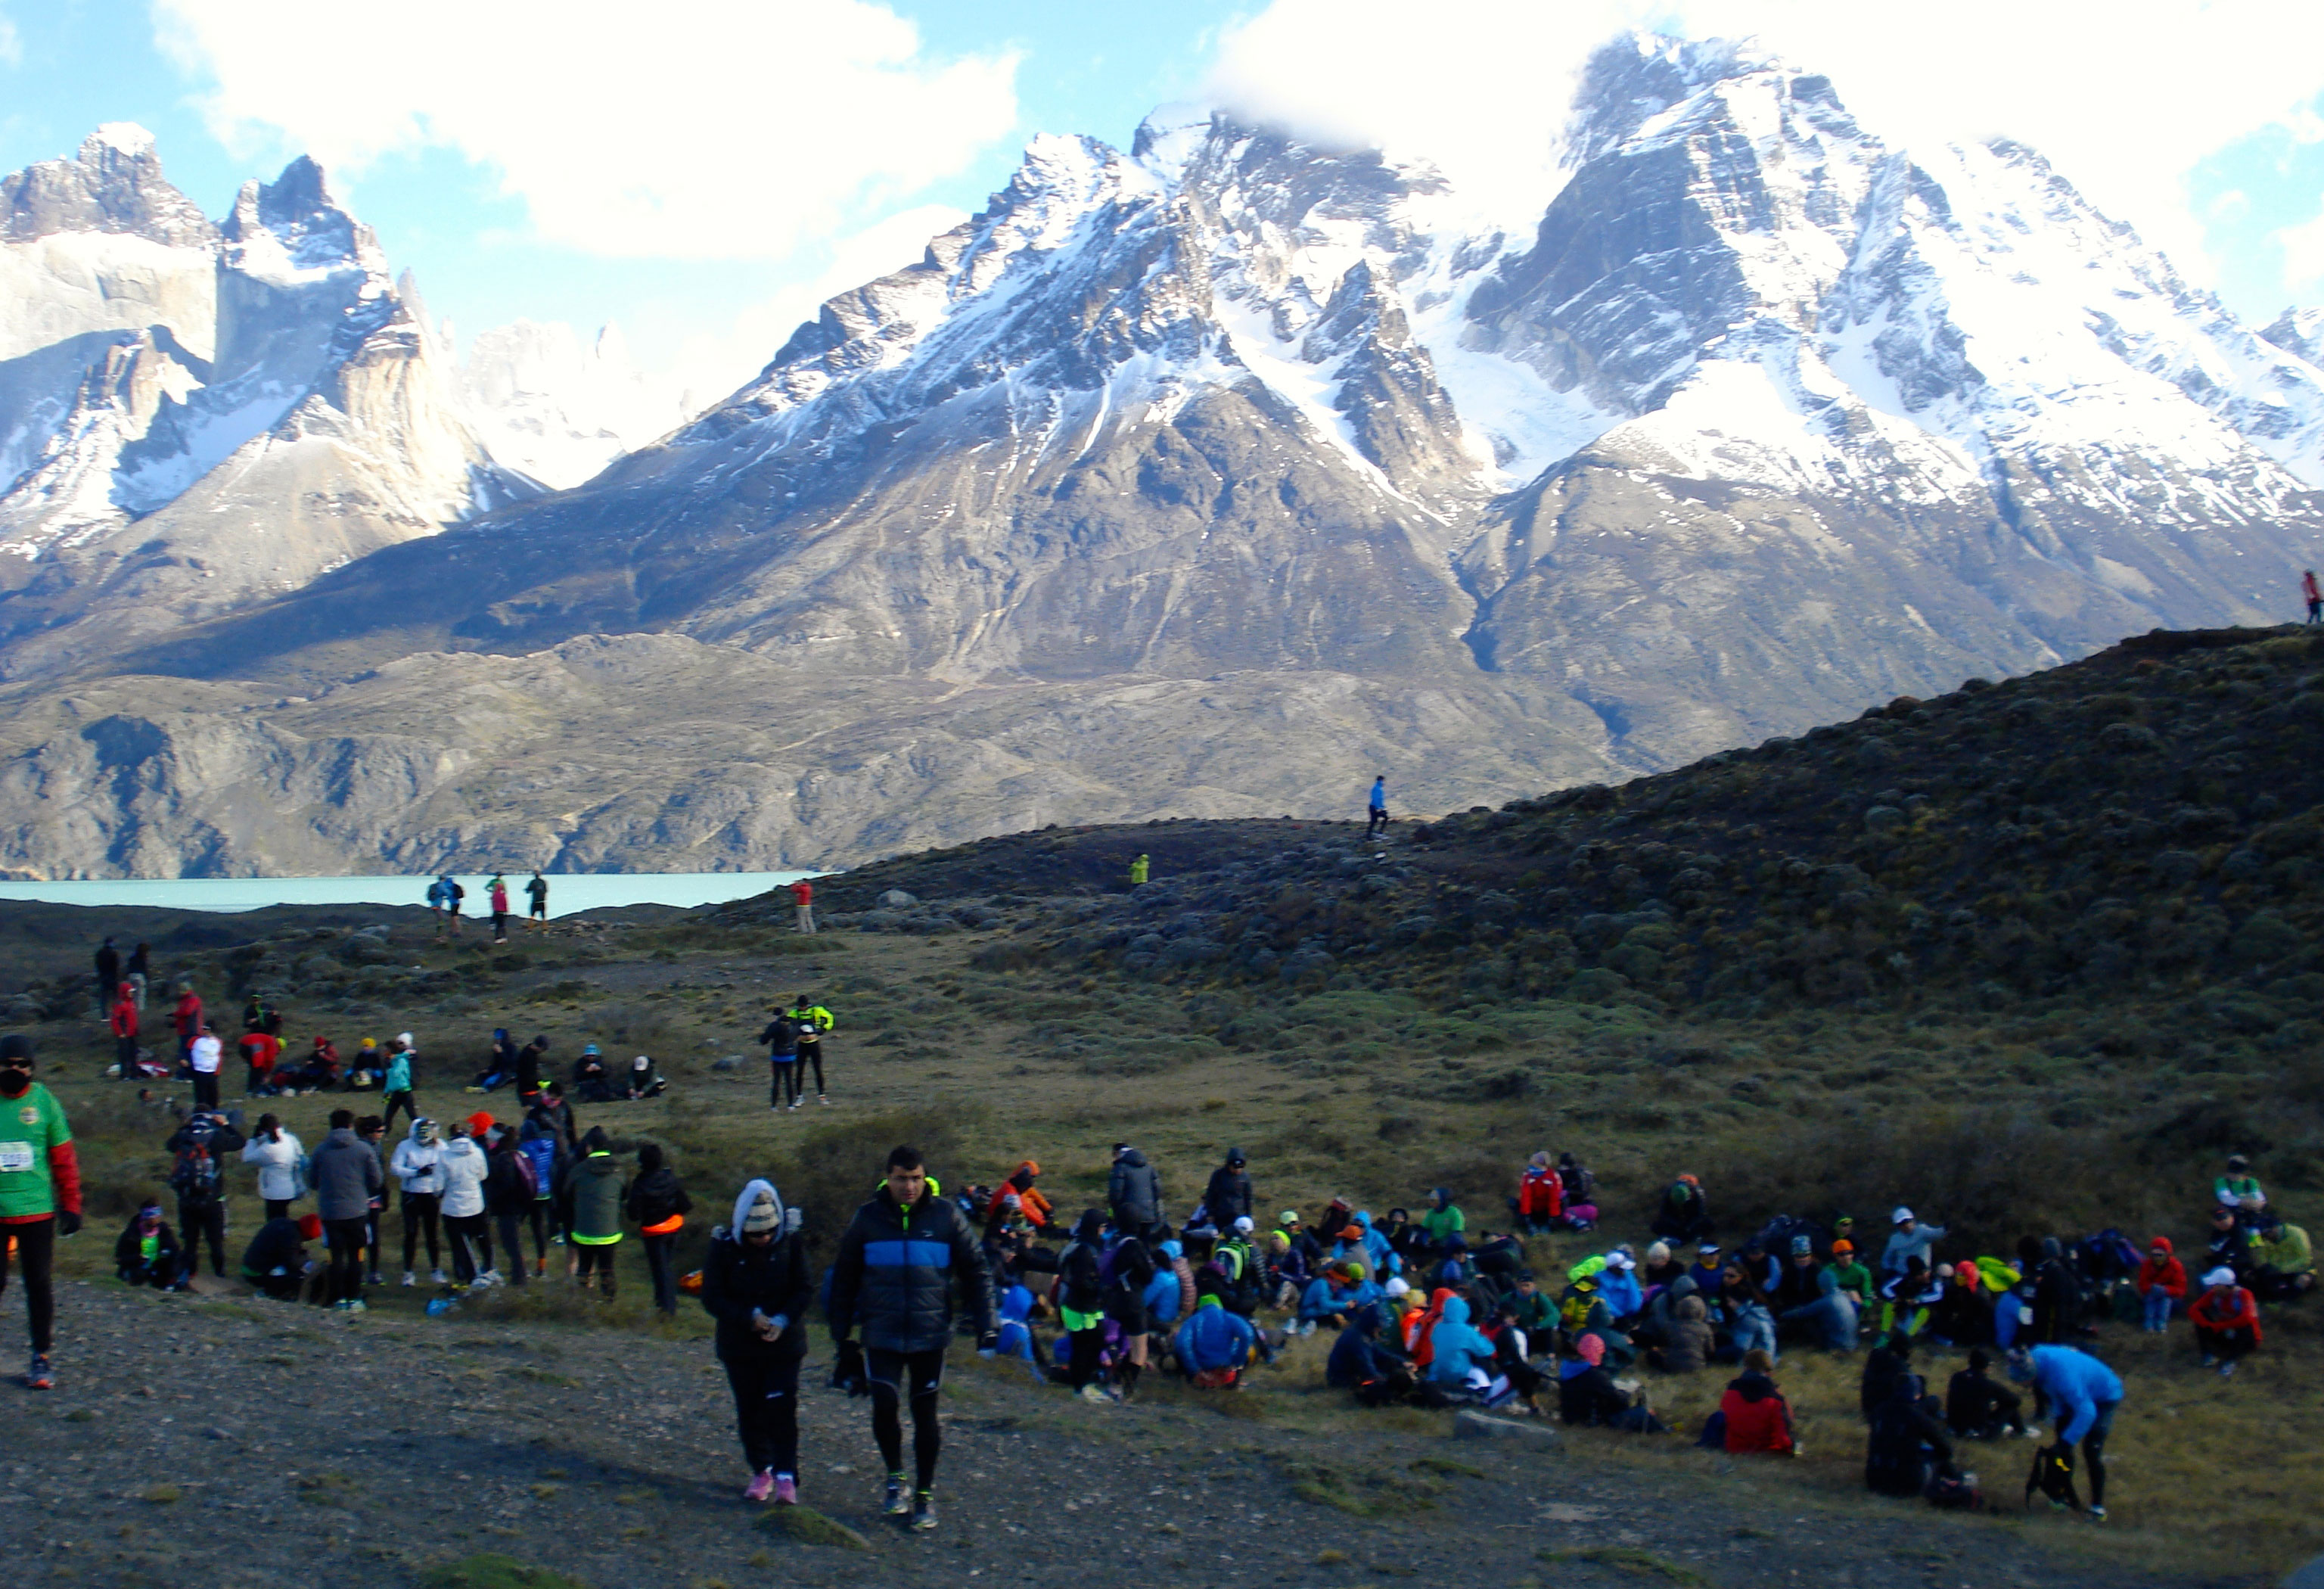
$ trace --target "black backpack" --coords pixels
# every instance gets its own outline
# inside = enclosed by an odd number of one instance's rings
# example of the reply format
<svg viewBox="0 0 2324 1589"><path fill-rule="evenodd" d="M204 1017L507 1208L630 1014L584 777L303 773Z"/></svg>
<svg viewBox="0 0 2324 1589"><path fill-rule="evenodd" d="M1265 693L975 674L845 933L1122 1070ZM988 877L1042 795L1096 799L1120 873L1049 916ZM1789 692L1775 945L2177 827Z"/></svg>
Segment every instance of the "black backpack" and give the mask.
<svg viewBox="0 0 2324 1589"><path fill-rule="evenodd" d="M189 1203L215 1202L220 1196L222 1169L216 1156L209 1150L208 1138L179 1151L168 1185Z"/></svg>
<svg viewBox="0 0 2324 1589"><path fill-rule="evenodd" d="M2029 1509L2036 1491L2055 1503L2080 1512L2083 1508L2075 1485L2073 1473L2067 1449L2061 1442L2058 1445L2041 1446L2034 1453L2025 1489L2025 1503Z"/></svg>

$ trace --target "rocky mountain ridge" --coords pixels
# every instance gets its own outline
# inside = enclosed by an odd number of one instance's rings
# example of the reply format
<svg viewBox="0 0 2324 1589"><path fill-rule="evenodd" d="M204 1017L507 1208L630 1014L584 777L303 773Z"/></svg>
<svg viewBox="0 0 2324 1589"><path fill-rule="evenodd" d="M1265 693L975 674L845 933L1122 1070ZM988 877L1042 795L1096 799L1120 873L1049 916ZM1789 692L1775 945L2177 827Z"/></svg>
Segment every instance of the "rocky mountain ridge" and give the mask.
<svg viewBox="0 0 2324 1589"><path fill-rule="evenodd" d="M1210 116L1157 115L1126 152L1089 138L1042 137L993 201L902 269L835 299L729 401L576 488L355 559L256 609L192 626L114 664L124 674L188 681L285 725L271 700L383 695L388 663L429 670L465 652L519 718L595 744L541 660L605 635L679 636L781 684L745 710L761 721L881 699L862 743L914 745L928 698L1015 702L976 772L943 755L872 779L850 751L816 773L862 790L849 804L764 805L720 845L740 864L838 864L871 855L896 799L915 833L964 838L1030 806L1068 819L1220 799L1246 813L1344 810L1374 770L1424 809L1667 767L1978 674L2022 673L2153 627L2256 622L2283 611L2324 531L2324 374L2283 337L2250 332L2028 150L2007 143L1906 152L1856 121L1830 79L1733 44L1635 36L1599 53L1574 106L1573 165L1529 238L1480 229L1471 204L1436 172ZM1293 681L1258 753L1197 793L1162 771L1082 778L1084 702L1152 701L1151 742ZM449 830L382 809L354 824L401 855L452 856L503 813L541 860L549 832L637 831L613 806L496 791ZM74 821L255 869L250 849L212 850L74 773L23 814L48 865L79 853ZM497 755L479 727L439 715L415 736L454 762ZM139 764L156 814L199 803L184 761ZM14 741L76 766L48 705L26 695ZM615 715L691 719L678 670ZM697 842L622 839L584 848L689 864ZM667 782L756 787L687 750Z"/></svg>

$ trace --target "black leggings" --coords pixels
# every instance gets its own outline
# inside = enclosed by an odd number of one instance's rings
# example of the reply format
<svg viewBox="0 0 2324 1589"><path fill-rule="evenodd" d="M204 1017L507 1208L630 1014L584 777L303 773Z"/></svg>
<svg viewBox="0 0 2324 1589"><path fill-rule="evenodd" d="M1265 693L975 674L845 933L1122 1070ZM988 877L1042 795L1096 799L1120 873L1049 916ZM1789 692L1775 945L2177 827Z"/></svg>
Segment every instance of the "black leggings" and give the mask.
<svg viewBox="0 0 2324 1589"><path fill-rule="evenodd" d="M1076 1392L1094 1381L1099 1372L1105 1333L1101 1326L1073 1331L1069 1335L1070 1354L1068 1367L1068 1383Z"/></svg>
<svg viewBox="0 0 2324 1589"><path fill-rule="evenodd" d="M521 1254L521 1223L523 1215L520 1214L500 1214L493 1215L493 1222L504 1251L511 1283L520 1287L527 1284L530 1277L528 1266Z"/></svg>
<svg viewBox="0 0 2324 1589"><path fill-rule="evenodd" d="M931 1490L942 1443L936 1408L945 1363L945 1348L907 1353L872 1348L864 1353L872 1391L873 1433L889 1474L902 1472L900 1401L908 1393L913 1419L918 1491Z"/></svg>
<svg viewBox="0 0 2324 1589"><path fill-rule="evenodd" d="M818 1041L811 1044L802 1043L798 1049L800 1081L803 1088L805 1072L807 1066L813 1065L816 1090L820 1097L825 1093L821 1045Z"/></svg>
<svg viewBox="0 0 2324 1589"><path fill-rule="evenodd" d="M492 1268L492 1243L485 1214L480 1213L462 1216L442 1215L442 1219L452 1252L455 1280L462 1285L472 1284L480 1273Z"/></svg>
<svg viewBox="0 0 2324 1589"><path fill-rule="evenodd" d="M407 1273L414 1270L415 1239L424 1229L425 1244L431 1269L440 1267L439 1224L439 1194L406 1191L402 1197L402 1267Z"/></svg>
<svg viewBox="0 0 2324 1589"><path fill-rule="evenodd" d="M766 1471L795 1475L798 1444L798 1381L804 1353L770 1348L760 1351L742 1346L723 1360L735 1403L738 1430L747 1464L754 1473Z"/></svg>
<svg viewBox="0 0 2324 1589"><path fill-rule="evenodd" d="M392 1132L399 1107L403 1112L408 1124L417 1120L415 1095L415 1089L406 1089L385 1094L384 1101L383 1129Z"/></svg>
<svg viewBox="0 0 2324 1589"><path fill-rule="evenodd" d="M799 1067L794 1060L770 1060L770 1107L783 1107L787 1095L789 1102L795 1103L800 1100Z"/></svg>
<svg viewBox="0 0 2324 1589"><path fill-rule="evenodd" d="M329 1258L327 1302L334 1303L361 1299L364 1276L363 1259L368 1224L362 1215L352 1218L324 1221Z"/></svg>
<svg viewBox="0 0 2324 1589"><path fill-rule="evenodd" d="M56 1223L53 1215L34 1222L0 1225L0 1297L5 1296L10 1267L7 1246L12 1238L15 1244L15 1260L23 1271L32 1353L46 1356L53 1344L54 1303L52 1272Z"/></svg>
<svg viewBox="0 0 2324 1589"><path fill-rule="evenodd" d="M291 1199L281 1199L269 1198L263 1199L264 1217L270 1221L273 1219L285 1216L291 1204Z"/></svg>
<svg viewBox="0 0 2324 1589"><path fill-rule="evenodd" d="M178 1201L180 1233L184 1243L182 1257L183 1272L189 1277L198 1270L203 1237L208 1235L213 1274L222 1279L226 1272L226 1209L222 1202L212 1197L193 1202L181 1195Z"/></svg>

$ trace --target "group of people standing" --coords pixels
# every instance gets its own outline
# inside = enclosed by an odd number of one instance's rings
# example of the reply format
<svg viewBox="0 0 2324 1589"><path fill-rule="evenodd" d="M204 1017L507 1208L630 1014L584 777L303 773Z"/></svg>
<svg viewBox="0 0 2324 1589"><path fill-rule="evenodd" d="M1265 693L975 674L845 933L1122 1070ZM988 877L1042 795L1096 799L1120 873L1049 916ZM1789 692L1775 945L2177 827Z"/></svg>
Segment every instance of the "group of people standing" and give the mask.
<svg viewBox="0 0 2324 1589"><path fill-rule="evenodd" d="M426 888L425 900L434 918L436 937L441 941L447 934L457 937L467 892L450 873L440 874ZM510 888L505 875L496 873L484 883L493 944L507 943L507 927L512 915ZM528 900L527 920L535 927L547 924L549 882L537 867L523 888Z"/></svg>

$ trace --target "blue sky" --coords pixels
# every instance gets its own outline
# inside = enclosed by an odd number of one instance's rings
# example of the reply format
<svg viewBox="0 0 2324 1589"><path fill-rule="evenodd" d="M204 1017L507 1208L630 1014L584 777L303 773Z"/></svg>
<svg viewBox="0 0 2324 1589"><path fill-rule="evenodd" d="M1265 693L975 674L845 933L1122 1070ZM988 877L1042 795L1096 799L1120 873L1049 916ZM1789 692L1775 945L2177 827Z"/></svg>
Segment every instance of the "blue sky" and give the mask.
<svg viewBox="0 0 2324 1589"><path fill-rule="evenodd" d="M2269 0L2047 0L2037 9L1999 0L1898 1L1877 14L1833 0L1256 0L1102 7L1057 0L0 0L0 170L67 153L100 121L137 121L155 132L171 177L215 215L244 180L312 148L398 265L413 268L431 309L468 334L515 318L622 324L641 362L722 383L757 366L822 293L912 257L917 240L1005 181L1028 136L1082 131L1120 143L1157 103L1211 97L1335 136L1365 135L1461 169L1533 171L1554 150L1562 77L1589 43L1626 23L1762 34L1794 60L1831 70L1843 96L1883 134L2024 137L2250 319L2324 296L2324 6Z"/></svg>

